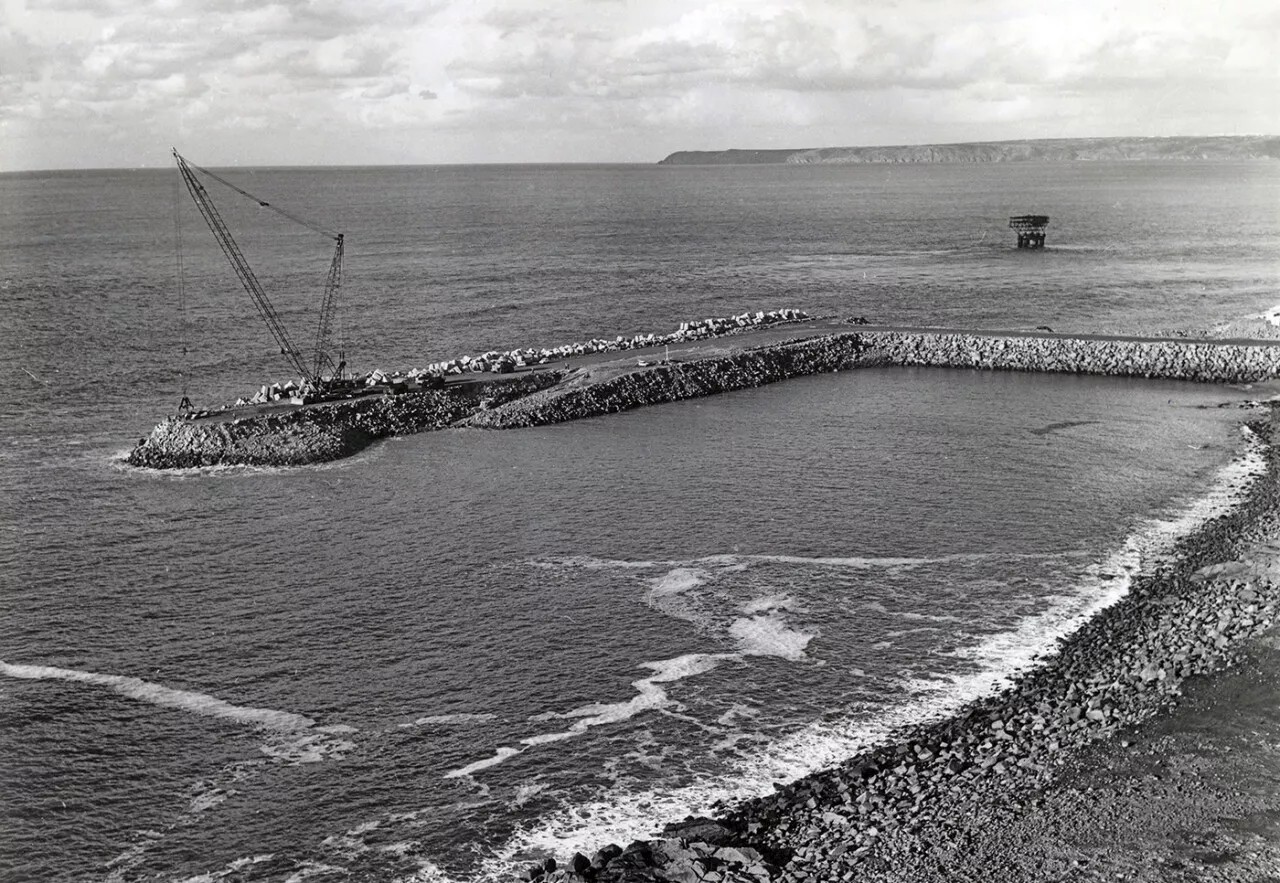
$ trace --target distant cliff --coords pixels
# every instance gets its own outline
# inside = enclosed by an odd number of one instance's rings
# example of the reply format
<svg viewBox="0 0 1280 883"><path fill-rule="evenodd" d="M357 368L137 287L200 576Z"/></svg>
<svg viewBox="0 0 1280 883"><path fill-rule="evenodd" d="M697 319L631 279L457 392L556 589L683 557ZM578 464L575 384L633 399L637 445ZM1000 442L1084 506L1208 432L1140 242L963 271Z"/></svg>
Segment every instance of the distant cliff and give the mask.
<svg viewBox="0 0 1280 883"><path fill-rule="evenodd" d="M871 147L839 147L796 149L732 149L720 151L678 151L661 160L660 164L683 165L766 164L924 163L1135 160L1193 160L1280 159L1280 136L1178 136L1168 137L1076 138Z"/></svg>

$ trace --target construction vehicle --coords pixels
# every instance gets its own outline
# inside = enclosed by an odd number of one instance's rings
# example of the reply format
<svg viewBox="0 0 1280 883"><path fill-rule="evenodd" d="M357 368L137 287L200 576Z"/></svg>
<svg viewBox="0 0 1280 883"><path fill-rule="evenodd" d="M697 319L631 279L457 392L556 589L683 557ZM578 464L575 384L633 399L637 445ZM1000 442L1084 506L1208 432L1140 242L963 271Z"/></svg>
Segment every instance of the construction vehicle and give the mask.
<svg viewBox="0 0 1280 883"><path fill-rule="evenodd" d="M174 149L173 154L183 181L199 211L265 323L293 372L303 380L304 396L312 399L332 396L349 385L344 354L339 348L336 353L332 342L333 324L342 282L344 251L344 235L310 223L259 198L213 173L189 162ZM314 349L308 362L297 347L196 172L225 186L243 196L293 222L331 239L336 243L321 299ZM191 407L185 393L180 412Z"/></svg>

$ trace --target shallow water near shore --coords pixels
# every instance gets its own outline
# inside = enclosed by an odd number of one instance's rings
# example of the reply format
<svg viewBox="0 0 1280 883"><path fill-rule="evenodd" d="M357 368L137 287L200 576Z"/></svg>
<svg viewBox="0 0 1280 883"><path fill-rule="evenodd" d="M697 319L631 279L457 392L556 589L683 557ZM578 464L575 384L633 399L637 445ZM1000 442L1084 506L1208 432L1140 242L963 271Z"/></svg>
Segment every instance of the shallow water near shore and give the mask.
<svg viewBox="0 0 1280 883"><path fill-rule="evenodd" d="M221 879L250 870L266 879L477 879L549 849L559 854L651 833L663 823L830 763L889 723L937 712L1024 662L1158 558L1173 524L1232 482L1221 470L1245 445L1235 408L1250 392L1173 383L915 369L874 369L818 377L573 424L510 432L446 431L390 441L338 465L294 470L206 470L171 476L122 468L118 453L165 409L177 375L152 367L169 318L143 308L131 284L164 288L163 249L123 234L141 263L115 266L112 237L80 219L71 224L24 203L37 229L5 287L15 356L38 377L4 404L8 427L1 459L0 783L11 798L1 810L0 874L10 880ZM835 268L852 258L829 238L819 258L783 242L762 214L756 239L769 257L749 260L728 246L716 259L748 282L685 288L699 273L691 253L629 301L611 290L522 299L491 289L495 313L422 283L429 297L408 298L413 242L400 239L366 286L403 300L402 330L386 329L386 367L405 361L420 328L434 357L480 348L664 328L683 318L760 306L843 307L858 277ZM882 243L852 247L858 258L910 280L908 297L886 285L849 310L908 320L958 314L945 292L963 266L990 322L1012 325L1033 316L1007 252L934 254ZM1278 236L1268 265L1256 255L1238 262L1217 237L1182 242L1198 279L1216 279L1243 314L1265 309ZM1099 300L1068 240L1035 269L1045 290L1075 293L1079 322L1092 308L1114 325L1156 319L1151 303ZM717 189L697 211L651 211L631 231L627 260L661 274L674 224L702 225ZM920 179L835 178L888 200L944 190L959 206L991 181L930 170ZM239 349L255 337L239 328L199 343L232 352L209 370L216 386L249 392ZM603 206L580 196L590 218L564 234L563 256L596 242ZM1209 321L1214 313L1169 274L1170 313ZM473 293L512 269L494 256L488 266L448 265ZM759 207L778 197L775 178L735 179L731 192ZM798 264L827 267L805 271L816 304L779 282ZM800 200L785 211L816 225L834 203L812 215ZM1155 178L1130 179L1133 192L1159 196ZM200 311L227 316L231 305L210 295ZM80 295L82 312L66 323L69 294Z"/></svg>

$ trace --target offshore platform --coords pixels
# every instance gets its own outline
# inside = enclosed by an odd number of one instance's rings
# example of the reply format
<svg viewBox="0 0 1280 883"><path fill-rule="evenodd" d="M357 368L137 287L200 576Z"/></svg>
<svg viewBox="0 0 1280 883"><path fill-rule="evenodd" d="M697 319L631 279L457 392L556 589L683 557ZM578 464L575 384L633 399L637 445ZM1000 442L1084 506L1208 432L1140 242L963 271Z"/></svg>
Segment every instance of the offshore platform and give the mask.
<svg viewBox="0 0 1280 883"><path fill-rule="evenodd" d="M1024 248L1039 249L1044 248L1046 232L1050 219L1048 215L1021 215L1010 217L1009 227L1017 233L1017 246L1020 250Z"/></svg>

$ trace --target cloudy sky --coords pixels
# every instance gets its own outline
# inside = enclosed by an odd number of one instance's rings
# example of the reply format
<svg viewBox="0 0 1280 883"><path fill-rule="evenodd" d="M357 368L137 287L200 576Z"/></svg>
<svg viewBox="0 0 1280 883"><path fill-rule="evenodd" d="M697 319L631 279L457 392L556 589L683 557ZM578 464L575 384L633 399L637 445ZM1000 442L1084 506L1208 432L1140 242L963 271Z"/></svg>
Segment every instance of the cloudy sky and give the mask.
<svg viewBox="0 0 1280 883"><path fill-rule="evenodd" d="M172 144L204 165L655 161L677 149L867 145L1099 135L1280 134L1280 3L1270 0L560 0L540 4L515 0L0 0L0 170L165 165Z"/></svg>

